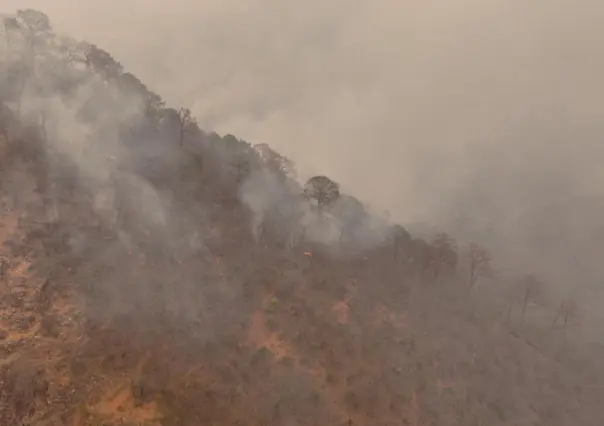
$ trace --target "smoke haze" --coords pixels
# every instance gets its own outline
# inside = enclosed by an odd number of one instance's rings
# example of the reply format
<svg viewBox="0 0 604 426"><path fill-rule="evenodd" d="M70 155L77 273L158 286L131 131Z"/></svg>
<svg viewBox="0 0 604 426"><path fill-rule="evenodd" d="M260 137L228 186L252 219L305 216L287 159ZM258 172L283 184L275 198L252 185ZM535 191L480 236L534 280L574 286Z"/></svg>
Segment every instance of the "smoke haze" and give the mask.
<svg viewBox="0 0 604 426"><path fill-rule="evenodd" d="M3 0L3 11L30 7L47 12L57 30L100 45L171 104L190 106L203 129L234 134L255 143L265 142L292 158L304 176L323 172L339 182L347 190L406 224L428 224L461 237L477 239L493 247L501 260L546 273L565 292L579 284L600 285L603 272L600 259L604 209L601 164L604 159L602 107L604 60L600 24L604 18L604 4L592 0L512 2L500 0L466 0L399 2L378 0L283 2L275 0L199 0L47 1Z"/></svg>

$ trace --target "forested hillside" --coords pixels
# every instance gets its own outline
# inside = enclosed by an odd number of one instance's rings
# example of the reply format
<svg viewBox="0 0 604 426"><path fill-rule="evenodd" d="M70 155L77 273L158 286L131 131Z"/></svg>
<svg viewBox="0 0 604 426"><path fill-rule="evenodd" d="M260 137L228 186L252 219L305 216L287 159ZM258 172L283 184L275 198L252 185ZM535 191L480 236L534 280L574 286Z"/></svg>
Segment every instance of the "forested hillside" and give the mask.
<svg viewBox="0 0 604 426"><path fill-rule="evenodd" d="M294 163L269 147L202 130L189 109L170 107L101 47L54 33L47 15L30 9L3 18L0 54L0 348L0 425L17 425L487 425L603 425L604 369L600 350L582 342L580 306L575 300L553 298L545 281L527 271L501 271L487 249L441 232L426 240L376 214L326 175L299 182Z"/></svg>

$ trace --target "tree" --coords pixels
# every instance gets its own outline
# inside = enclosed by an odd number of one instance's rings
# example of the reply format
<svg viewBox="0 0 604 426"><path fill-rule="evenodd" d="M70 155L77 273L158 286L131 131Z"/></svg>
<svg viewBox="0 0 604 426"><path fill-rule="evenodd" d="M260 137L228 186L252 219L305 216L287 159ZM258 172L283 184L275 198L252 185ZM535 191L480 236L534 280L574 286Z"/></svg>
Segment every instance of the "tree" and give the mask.
<svg viewBox="0 0 604 426"><path fill-rule="evenodd" d="M457 268L458 258L455 241L453 238L446 233L442 232L437 234L433 240L432 245L434 248L434 273L437 280L444 274L449 275L455 272L456 268Z"/></svg>
<svg viewBox="0 0 604 426"><path fill-rule="evenodd" d="M341 222L340 229L340 244L344 243L345 238L351 237L358 228L360 228L367 217L367 213L363 204L359 200L352 196L342 194L335 203L333 207L334 212Z"/></svg>
<svg viewBox="0 0 604 426"><path fill-rule="evenodd" d="M16 112L20 114L23 94L30 78L36 71L35 62L37 54L41 51L41 47L48 45L53 35L49 19L44 13L36 11L32 9L18 10L16 16L10 17L4 19L4 27L7 46L7 50L9 50L13 41L12 34L19 35L23 46L21 52L17 60L8 61L6 69L8 74L3 78L11 80L10 87L11 97L16 100Z"/></svg>
<svg viewBox="0 0 604 426"><path fill-rule="evenodd" d="M6 282L8 274L9 268L9 263L4 257L0 257L0 281L2 282Z"/></svg>
<svg viewBox="0 0 604 426"><path fill-rule="evenodd" d="M271 171L283 177L291 176L295 174L295 170L293 162L286 157L281 155L275 151L274 151L267 143L254 145L254 148L257 152L265 166Z"/></svg>
<svg viewBox="0 0 604 426"><path fill-rule="evenodd" d="M66 67L75 64L84 62L83 52L80 44L75 40L69 37L62 36L57 39L56 48L61 64Z"/></svg>
<svg viewBox="0 0 604 426"><path fill-rule="evenodd" d="M474 243L470 243L466 250L466 254L468 261L468 282L469 292L471 293L477 281L480 277L484 277L490 274L491 270L491 257L487 250Z"/></svg>
<svg viewBox="0 0 604 426"><path fill-rule="evenodd" d="M245 155L240 153L235 156L231 163L232 167L234 168L236 173L235 180L236 183L239 184L245 179L249 176L251 169L250 161Z"/></svg>
<svg viewBox="0 0 604 426"><path fill-rule="evenodd" d="M48 16L41 12L31 9L27 9L23 10L18 10L16 14L16 19L25 41L30 50L32 57L36 54L38 48L47 42L48 38L52 33L52 28Z"/></svg>
<svg viewBox="0 0 604 426"><path fill-rule="evenodd" d="M522 306L521 313L521 322L524 321L528 305L531 303L536 303L540 300L543 295L543 282L539 278L532 274L526 274L520 279L519 284L522 296L521 302Z"/></svg>
<svg viewBox="0 0 604 426"><path fill-rule="evenodd" d="M390 237L393 249L393 256L396 261L400 253L402 248L408 245L411 240L411 234L402 226L398 224L392 226L390 230Z"/></svg>
<svg viewBox="0 0 604 426"><path fill-rule="evenodd" d="M6 144L10 143L9 134L9 126L11 121L11 117L9 109L2 103L0 103L0 130L5 140Z"/></svg>
<svg viewBox="0 0 604 426"><path fill-rule="evenodd" d="M187 108L181 107L179 110L179 143L181 147L184 146L185 137L187 133L188 128L192 125L196 125L196 121L194 117L192 117L191 111Z"/></svg>
<svg viewBox="0 0 604 426"><path fill-rule="evenodd" d="M339 199L340 195L339 185L327 177L322 175L312 177L305 183L303 190L304 195L309 199L317 201L318 211L321 215L326 207L332 204Z"/></svg>
<svg viewBox="0 0 604 426"><path fill-rule="evenodd" d="M12 39L11 38L11 33L14 31L19 31L21 28L18 21L16 17L5 17L3 20L5 40L6 44L7 50L10 49Z"/></svg>
<svg viewBox="0 0 604 426"><path fill-rule="evenodd" d="M422 281L424 279L431 268L433 264L433 249L435 248L423 239L419 238L410 240L410 258L416 268L420 278Z"/></svg>
<svg viewBox="0 0 604 426"><path fill-rule="evenodd" d="M568 298L568 299L561 301L560 305L557 312L551 325L553 329L558 328L562 328L565 336L567 331L568 325L577 321L579 316L579 311L577 303L572 299Z"/></svg>
<svg viewBox="0 0 604 426"><path fill-rule="evenodd" d="M53 92L58 92L64 94L74 93L82 83L84 83L89 77L84 68L84 52L81 44L72 38L60 36L55 38L54 48L51 55L47 55L44 67L48 77L46 80L51 80Z"/></svg>
<svg viewBox="0 0 604 426"><path fill-rule="evenodd" d="M120 76L123 71L123 66L112 57L109 53L93 44L84 42L80 44L83 52L83 57L86 67L90 72L94 72L106 81L114 79ZM137 80L136 77L132 76Z"/></svg>

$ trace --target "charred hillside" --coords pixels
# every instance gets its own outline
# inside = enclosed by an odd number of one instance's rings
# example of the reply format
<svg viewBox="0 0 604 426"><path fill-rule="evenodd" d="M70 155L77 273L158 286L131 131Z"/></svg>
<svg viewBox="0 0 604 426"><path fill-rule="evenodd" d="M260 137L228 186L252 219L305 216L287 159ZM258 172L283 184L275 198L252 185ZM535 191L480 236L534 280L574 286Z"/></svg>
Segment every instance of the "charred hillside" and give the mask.
<svg viewBox="0 0 604 426"><path fill-rule="evenodd" d="M488 251L474 244L462 245L443 232L429 241L412 236L405 228L379 217L327 176L316 176L300 184L293 163L269 147L202 130L187 108L172 109L102 48L55 34L45 14L29 9L3 18L0 89L0 200L2 211L0 234L0 424L13 425L487 425L600 425L604 394L602 365L595 350L581 343L579 306L573 301L548 298L547 284L534 275L499 272Z"/></svg>

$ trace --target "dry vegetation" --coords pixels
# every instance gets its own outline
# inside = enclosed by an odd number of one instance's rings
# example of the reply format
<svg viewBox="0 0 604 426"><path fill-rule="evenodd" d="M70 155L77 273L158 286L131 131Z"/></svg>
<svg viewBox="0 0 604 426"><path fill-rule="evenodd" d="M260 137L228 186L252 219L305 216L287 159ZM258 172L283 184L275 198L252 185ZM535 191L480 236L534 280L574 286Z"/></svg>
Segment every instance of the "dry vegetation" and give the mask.
<svg viewBox="0 0 604 426"><path fill-rule="evenodd" d="M431 241L415 238L403 227L380 220L326 176L316 176L303 185L297 183L292 163L265 145L254 146L233 137L202 132L187 109L172 110L99 47L56 36L44 14L29 10L4 19L5 48L2 52L0 166L2 218L0 232L0 424L13 425L515 425L602 425L604 373L599 355L580 341L580 308L574 300L549 301L546 283L528 273L516 279L494 270L494 262L486 249L473 244L460 248L451 236L441 233Z"/></svg>

